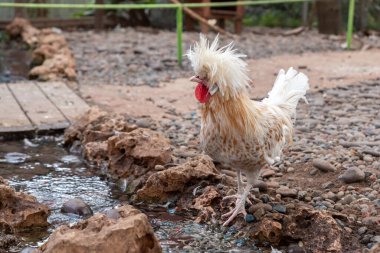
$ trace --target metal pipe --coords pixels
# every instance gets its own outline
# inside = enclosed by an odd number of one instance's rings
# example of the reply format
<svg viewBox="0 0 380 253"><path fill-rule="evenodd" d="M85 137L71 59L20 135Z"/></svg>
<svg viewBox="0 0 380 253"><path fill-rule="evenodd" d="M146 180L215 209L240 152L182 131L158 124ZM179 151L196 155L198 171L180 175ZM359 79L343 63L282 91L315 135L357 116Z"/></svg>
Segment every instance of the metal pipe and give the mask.
<svg viewBox="0 0 380 253"><path fill-rule="evenodd" d="M347 30L346 39L347 49L350 49L351 47L352 40L353 28L354 18L355 4L355 0L350 0L349 5L348 22L347 26Z"/></svg>
<svg viewBox="0 0 380 253"><path fill-rule="evenodd" d="M183 54L182 47L182 40L183 22L183 9L181 5L177 7L176 13L176 17L177 27L176 25L177 31L177 55L178 63L181 68L182 64L182 58Z"/></svg>

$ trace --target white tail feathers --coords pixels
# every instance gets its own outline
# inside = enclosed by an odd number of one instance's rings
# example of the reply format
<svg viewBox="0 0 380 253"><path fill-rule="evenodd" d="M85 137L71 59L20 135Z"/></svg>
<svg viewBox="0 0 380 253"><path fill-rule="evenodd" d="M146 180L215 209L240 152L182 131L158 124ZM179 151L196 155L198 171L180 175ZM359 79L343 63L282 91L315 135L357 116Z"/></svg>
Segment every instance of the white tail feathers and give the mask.
<svg viewBox="0 0 380 253"><path fill-rule="evenodd" d="M305 96L306 92L309 88L308 77L304 74L295 70L291 66L286 73L283 69L280 70L272 89L268 94L268 98L264 98L263 102L274 105L279 105L287 107L294 114L297 106L298 102L301 98L307 103L306 97Z"/></svg>

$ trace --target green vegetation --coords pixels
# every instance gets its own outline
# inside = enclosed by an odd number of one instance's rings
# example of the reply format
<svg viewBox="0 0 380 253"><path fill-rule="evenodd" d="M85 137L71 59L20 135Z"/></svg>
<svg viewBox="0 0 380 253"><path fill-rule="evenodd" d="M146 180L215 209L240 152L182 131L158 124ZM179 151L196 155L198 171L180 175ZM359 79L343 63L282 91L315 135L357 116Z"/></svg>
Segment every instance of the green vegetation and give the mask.
<svg viewBox="0 0 380 253"><path fill-rule="evenodd" d="M297 3L295 4L282 4L267 6L261 6L247 7L245 17L243 21L245 26L254 26L277 27L296 27L301 25L302 23L301 15L302 3Z"/></svg>

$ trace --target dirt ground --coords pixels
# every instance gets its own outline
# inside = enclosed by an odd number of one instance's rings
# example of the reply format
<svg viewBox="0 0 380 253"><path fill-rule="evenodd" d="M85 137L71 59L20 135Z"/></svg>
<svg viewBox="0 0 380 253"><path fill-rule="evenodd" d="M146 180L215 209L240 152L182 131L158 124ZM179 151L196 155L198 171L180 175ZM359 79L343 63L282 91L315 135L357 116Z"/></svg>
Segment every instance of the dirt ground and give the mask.
<svg viewBox="0 0 380 253"><path fill-rule="evenodd" d="M368 80L374 80L380 78L380 65L375 63L380 59L380 49L373 49L365 51L357 51L306 53L299 55L283 55L253 60L248 60L253 86L251 90L252 98L261 98L266 96L267 92L271 89L279 69L292 66L305 73L309 77L312 91L316 91L321 89L356 84ZM195 85L187 80L191 75L168 82L161 82L159 87L143 86L117 86L85 83L80 85L80 92L89 103L97 105L106 110L118 113L126 113L134 117L149 116L157 120L164 115L171 117L197 110L197 103L193 94Z"/></svg>

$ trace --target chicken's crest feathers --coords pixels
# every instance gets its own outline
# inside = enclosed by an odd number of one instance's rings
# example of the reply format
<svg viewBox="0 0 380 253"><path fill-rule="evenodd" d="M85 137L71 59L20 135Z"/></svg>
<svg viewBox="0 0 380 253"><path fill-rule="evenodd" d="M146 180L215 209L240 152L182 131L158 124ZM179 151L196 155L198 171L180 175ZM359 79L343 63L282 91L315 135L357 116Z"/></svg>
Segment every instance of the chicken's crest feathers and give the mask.
<svg viewBox="0 0 380 253"><path fill-rule="evenodd" d="M238 53L234 47L233 42L229 43L229 44L219 48L219 36L217 35L212 43L207 39L205 35L201 34L199 42L195 43L194 47L189 49L186 55L190 61L196 74L202 77L206 77L210 84L217 84L222 95L226 97L226 99L232 98L238 96L241 92L245 92L250 80L248 76L247 65L242 59L245 55Z"/></svg>

